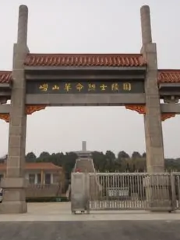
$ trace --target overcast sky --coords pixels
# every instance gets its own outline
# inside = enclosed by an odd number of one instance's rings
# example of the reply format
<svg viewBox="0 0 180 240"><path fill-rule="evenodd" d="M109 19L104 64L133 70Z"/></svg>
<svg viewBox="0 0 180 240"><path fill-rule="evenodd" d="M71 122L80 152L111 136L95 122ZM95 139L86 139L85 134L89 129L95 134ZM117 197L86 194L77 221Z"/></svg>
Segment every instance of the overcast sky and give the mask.
<svg viewBox="0 0 180 240"><path fill-rule="evenodd" d="M139 53L141 46L141 40L140 17L139 10L142 5L146 4L150 5L151 10L153 37L153 41L157 43L158 53L158 62L159 68L180 68L180 31L179 29L180 17L179 11L180 7L180 0L166 0L162 1L152 0L60 0L21 0L0 0L0 70L11 70L12 66L12 50L13 44L16 40L17 32L18 8L20 4L26 4L29 9L29 21L28 46L31 52L45 53ZM54 152L80 150L82 140L86 140L88 149L92 150L105 151L109 149L116 153L122 149L130 153L134 151L145 152L145 142L143 117L134 111L126 110L122 107L50 107L28 116L27 139L27 152L32 151L38 154L43 151ZM166 157L180 157L180 115L163 122L163 128L165 152ZM0 119L0 156L7 153L8 147L8 124Z"/></svg>

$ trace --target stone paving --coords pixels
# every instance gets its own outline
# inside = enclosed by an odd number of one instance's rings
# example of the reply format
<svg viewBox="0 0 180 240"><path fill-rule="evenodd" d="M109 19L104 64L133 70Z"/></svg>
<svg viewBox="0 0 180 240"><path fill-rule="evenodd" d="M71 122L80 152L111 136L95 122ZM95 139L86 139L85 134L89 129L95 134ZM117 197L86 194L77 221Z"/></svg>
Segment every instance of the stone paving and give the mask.
<svg viewBox="0 0 180 240"><path fill-rule="evenodd" d="M4 215L0 215L0 240L37 240L41 239L46 240L118 240L116 239L126 240L180 240L180 212L172 213L153 213L142 211L114 211L93 212L89 214L84 214L72 215L70 209L70 203L30 203L28 206L28 213L24 214Z"/></svg>
<svg viewBox="0 0 180 240"><path fill-rule="evenodd" d="M134 221L143 220L151 221L154 220L163 220L167 221L180 220L180 212L170 213L153 213L146 211L102 211L90 212L90 214L79 214L73 215L71 212L71 208L70 203L28 203L28 213L24 214L10 214L6 215L0 214L0 222L25 221L105 221L128 220L136 220Z"/></svg>

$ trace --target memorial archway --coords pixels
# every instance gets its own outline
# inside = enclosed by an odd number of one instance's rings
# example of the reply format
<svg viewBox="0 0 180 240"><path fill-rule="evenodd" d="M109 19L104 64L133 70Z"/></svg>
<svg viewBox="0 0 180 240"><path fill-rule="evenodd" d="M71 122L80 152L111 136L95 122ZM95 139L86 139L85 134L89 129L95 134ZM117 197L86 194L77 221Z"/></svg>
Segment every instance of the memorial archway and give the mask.
<svg viewBox="0 0 180 240"><path fill-rule="evenodd" d="M31 54L27 45L27 36L28 10L26 6L20 6L19 13L18 32L17 43L14 44L13 67L13 71L0 71L0 118L9 121L9 146L7 166L7 176L3 181L3 186L5 190L5 199L3 203L3 211L12 213L15 212L21 213L27 211L27 206L25 200L25 184L23 172L24 172L26 133L26 116L36 111L43 110L47 106L123 106L129 110L133 110L144 115L145 134L147 159L147 168L148 172L164 172L164 152L162 130L162 121L163 121L180 113L180 106L178 103L180 96L180 70L158 69L157 64L157 57L156 44L152 42L150 16L149 6L142 6L141 11L142 45L141 53L131 54ZM7 99L11 99L11 105L6 104ZM160 99L164 100L165 104L160 104Z"/></svg>

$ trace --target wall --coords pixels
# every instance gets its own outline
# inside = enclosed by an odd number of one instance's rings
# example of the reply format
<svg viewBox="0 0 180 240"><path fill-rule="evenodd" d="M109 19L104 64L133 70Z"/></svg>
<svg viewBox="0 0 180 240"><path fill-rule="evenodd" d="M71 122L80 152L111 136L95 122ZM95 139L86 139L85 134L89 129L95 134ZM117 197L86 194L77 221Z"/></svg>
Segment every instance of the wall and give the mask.
<svg viewBox="0 0 180 240"><path fill-rule="evenodd" d="M63 172L51 171L47 171L33 170L35 171L30 170L32 171L28 171L25 173L25 177L28 181L29 178L29 174L35 174L36 176L35 180L35 184L29 184L26 190L26 197L30 198L49 197L58 197L62 195L62 192L64 187L65 181L65 177ZM51 184L45 184L44 177L46 173L50 173L51 175ZM44 178L42 180L42 184L37 184L37 174L42 174L40 175ZM0 171L0 176L1 174L5 175L5 171Z"/></svg>
<svg viewBox="0 0 180 240"><path fill-rule="evenodd" d="M61 190L58 184L43 185L39 184L40 185L36 184L38 185L29 185L27 189L26 190L26 196L27 198L31 198L48 197L57 197L61 196Z"/></svg>

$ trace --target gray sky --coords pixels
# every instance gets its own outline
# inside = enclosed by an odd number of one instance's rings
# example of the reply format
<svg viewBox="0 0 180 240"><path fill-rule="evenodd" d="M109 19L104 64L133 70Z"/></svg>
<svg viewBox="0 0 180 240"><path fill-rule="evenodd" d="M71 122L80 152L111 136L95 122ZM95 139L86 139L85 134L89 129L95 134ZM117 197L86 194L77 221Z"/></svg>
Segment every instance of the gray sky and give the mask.
<svg viewBox="0 0 180 240"><path fill-rule="evenodd" d="M141 35L139 10L142 5L148 4L151 8L153 39L157 44L158 52L158 62L159 68L180 68L180 33L179 28L180 16L179 12L180 6L180 0L166 0L162 1L152 0L67 0L40 0L36 1L28 0L21 1L17 0L0 0L0 29L1 33L0 42L0 70L10 70L12 67L12 50L13 44L16 40L17 26L18 8L20 4L26 4L29 8L29 22L28 45L31 52L66 53L138 53L141 47ZM43 151L47 151L51 152L79 150L81 147L81 141L86 139L89 150L105 151L109 149L116 153L122 149L130 153L134 151L145 152L145 143L143 117L134 111L126 110L122 107L59 107L55 108L51 107L36 113L28 117L27 138L27 152L33 151L37 154ZM180 116L179 116L163 122L163 127L165 151L166 157L180 157ZM8 124L0 119L0 156L7 153L8 146Z"/></svg>

